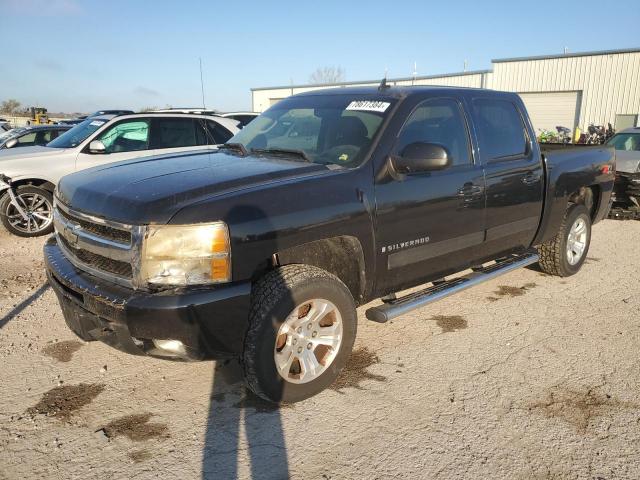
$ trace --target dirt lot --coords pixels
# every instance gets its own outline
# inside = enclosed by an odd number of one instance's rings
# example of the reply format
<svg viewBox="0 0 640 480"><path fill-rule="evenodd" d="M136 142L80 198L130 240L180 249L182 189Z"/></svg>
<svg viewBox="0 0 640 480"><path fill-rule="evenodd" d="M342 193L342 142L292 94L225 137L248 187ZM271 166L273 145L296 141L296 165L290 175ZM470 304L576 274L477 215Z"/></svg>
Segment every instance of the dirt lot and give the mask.
<svg viewBox="0 0 640 480"><path fill-rule="evenodd" d="M244 392L235 362L186 364L128 356L97 343L86 344L76 339L66 327L52 291L45 286L40 252L43 239L24 240L0 234L0 479L66 478L183 478L339 478L608 479L640 479L640 370L638 351L640 340L640 222L605 221L595 228L589 259L579 275L563 280L529 269L518 271L382 326L367 321L361 308L358 339L349 369L332 389L308 401L277 410Z"/></svg>

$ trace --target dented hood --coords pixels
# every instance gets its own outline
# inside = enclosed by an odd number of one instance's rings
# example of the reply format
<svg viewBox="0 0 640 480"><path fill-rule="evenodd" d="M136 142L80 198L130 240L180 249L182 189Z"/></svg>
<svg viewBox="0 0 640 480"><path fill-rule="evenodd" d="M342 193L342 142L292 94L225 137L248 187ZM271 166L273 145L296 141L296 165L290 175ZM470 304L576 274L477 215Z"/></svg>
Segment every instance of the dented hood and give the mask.
<svg viewBox="0 0 640 480"><path fill-rule="evenodd" d="M149 157L110 164L85 170L63 177L59 183L57 193L59 199L73 209L96 216L129 224L167 223L176 212L188 205L215 196L229 194L283 180L297 177L322 174L329 171L325 166L270 157L244 157L219 151L213 152Z"/></svg>

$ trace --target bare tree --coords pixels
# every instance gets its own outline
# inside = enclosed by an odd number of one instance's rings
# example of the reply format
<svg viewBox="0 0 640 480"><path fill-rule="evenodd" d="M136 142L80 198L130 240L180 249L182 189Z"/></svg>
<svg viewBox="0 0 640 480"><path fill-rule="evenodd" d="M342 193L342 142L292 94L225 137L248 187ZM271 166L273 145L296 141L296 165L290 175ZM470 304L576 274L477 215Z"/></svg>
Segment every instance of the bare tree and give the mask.
<svg viewBox="0 0 640 480"><path fill-rule="evenodd" d="M343 68L339 66L338 67L332 66L326 66L317 68L310 76L309 79L310 83L321 84L337 83L345 80L345 72Z"/></svg>
<svg viewBox="0 0 640 480"><path fill-rule="evenodd" d="M15 113L19 108L21 104L20 102L14 99L9 99L0 103L0 112L5 112L3 113L11 114Z"/></svg>

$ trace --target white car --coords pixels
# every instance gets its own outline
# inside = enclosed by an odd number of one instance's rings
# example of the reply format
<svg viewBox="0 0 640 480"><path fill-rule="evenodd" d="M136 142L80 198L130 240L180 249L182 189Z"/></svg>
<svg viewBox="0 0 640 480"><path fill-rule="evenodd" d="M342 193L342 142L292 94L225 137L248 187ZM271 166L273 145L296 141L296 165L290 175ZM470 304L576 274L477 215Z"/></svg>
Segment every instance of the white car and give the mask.
<svg viewBox="0 0 640 480"><path fill-rule="evenodd" d="M108 163L147 156L206 149L215 149L239 131L236 120L206 115L171 113L142 113L123 115L103 115L87 119L43 147L27 147L0 151L0 220L7 230L19 236L30 237L47 234L53 230L52 214L53 206L52 194L60 178L76 171Z"/></svg>

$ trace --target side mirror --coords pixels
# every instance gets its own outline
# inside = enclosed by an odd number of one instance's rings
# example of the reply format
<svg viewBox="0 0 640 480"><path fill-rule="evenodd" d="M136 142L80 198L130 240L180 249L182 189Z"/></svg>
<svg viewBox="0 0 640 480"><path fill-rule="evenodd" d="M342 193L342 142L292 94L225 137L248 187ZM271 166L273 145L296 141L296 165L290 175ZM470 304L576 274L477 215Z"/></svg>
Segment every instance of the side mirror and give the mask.
<svg viewBox="0 0 640 480"><path fill-rule="evenodd" d="M15 147L18 143L18 139L16 138L14 138L10 140L5 144L5 148L11 148Z"/></svg>
<svg viewBox="0 0 640 480"><path fill-rule="evenodd" d="M102 141L98 140L95 140L90 143L89 148L89 153L94 154L105 154L106 152L106 148Z"/></svg>
<svg viewBox="0 0 640 480"><path fill-rule="evenodd" d="M405 174L412 174L445 169L451 165L451 160L446 149L442 146L438 144L418 142L415 142L407 145L398 156L392 158L394 168L400 173Z"/></svg>

